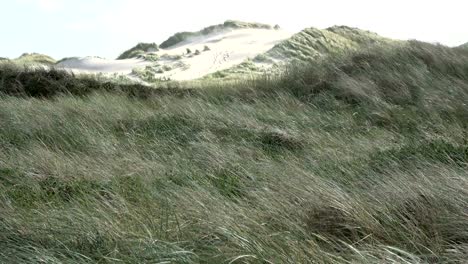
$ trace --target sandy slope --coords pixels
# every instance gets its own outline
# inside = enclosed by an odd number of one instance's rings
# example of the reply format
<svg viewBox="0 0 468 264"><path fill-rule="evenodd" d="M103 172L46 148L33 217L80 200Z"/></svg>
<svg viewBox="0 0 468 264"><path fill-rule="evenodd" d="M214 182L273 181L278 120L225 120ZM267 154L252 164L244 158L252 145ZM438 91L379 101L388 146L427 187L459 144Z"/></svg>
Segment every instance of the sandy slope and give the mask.
<svg viewBox="0 0 468 264"><path fill-rule="evenodd" d="M229 30L202 37L197 37L186 41L176 46L165 50L163 49L155 53L162 58L156 62L149 62L139 59L117 60L108 60L97 58L70 59L60 63L58 66L78 72L97 72L130 74L133 68L143 68L149 65L158 66L166 66L165 72L156 74L156 77L167 77L176 80L186 80L199 78L211 73L221 70L226 69L241 63L248 58L253 58L257 55L266 52L279 42L288 38L293 34L282 30L252 29L238 29L236 30ZM210 51L203 51L205 46L209 47ZM201 51L200 55L193 54L197 50ZM191 50L192 54L187 54L187 48ZM177 55L182 57L175 58Z"/></svg>
<svg viewBox="0 0 468 264"><path fill-rule="evenodd" d="M101 58L95 57L86 57L84 58L75 58L63 61L58 64L58 68L59 67L72 70L77 73L109 73L130 74L134 68L147 66L152 63L139 59L115 60L109 60Z"/></svg>

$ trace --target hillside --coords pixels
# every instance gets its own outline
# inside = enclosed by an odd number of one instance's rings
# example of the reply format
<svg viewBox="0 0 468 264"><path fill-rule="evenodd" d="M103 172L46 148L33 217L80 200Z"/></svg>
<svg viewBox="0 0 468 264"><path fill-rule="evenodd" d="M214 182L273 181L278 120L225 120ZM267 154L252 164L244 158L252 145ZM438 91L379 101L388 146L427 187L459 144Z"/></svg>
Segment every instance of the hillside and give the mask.
<svg viewBox="0 0 468 264"><path fill-rule="evenodd" d="M130 75L135 68L141 67L145 67L151 65L152 63L142 58L134 58L118 60L110 60L98 57L85 57L81 58L76 57L65 59L56 64L56 67L62 69L70 70L78 74L82 73L87 74L89 73L94 74L104 73L105 74L117 74Z"/></svg>
<svg viewBox="0 0 468 264"><path fill-rule="evenodd" d="M268 74L278 74L284 66L292 63L310 63L331 55L333 56L347 53L361 49L370 48L375 45L387 46L388 45L395 45L402 42L381 37L375 33L345 26L335 26L323 30L312 28L308 28L275 45L273 48L264 53L259 54L252 59L248 58L240 64L234 66L208 75L204 79L234 79L247 76Z"/></svg>
<svg viewBox="0 0 468 264"><path fill-rule="evenodd" d="M93 73L122 74L151 83L171 80L218 79L232 79L241 78L268 73L277 73L287 64L298 61L303 63L317 60L330 55L337 55L376 45L395 45L402 42L381 37L375 33L345 26L336 26L325 29L308 28L298 33L294 34L283 30L278 26L237 21L227 21L222 24L210 26L196 32L181 32L175 34L159 45L152 43L140 43L134 47L122 53L116 60L94 59L93 57L64 59L59 62L57 66L79 73Z"/></svg>
<svg viewBox="0 0 468 264"><path fill-rule="evenodd" d="M155 43L139 43L134 47L122 53L117 59L118 60L128 59L137 58L147 53L154 52L158 51L159 49L157 44Z"/></svg>
<svg viewBox="0 0 468 264"><path fill-rule="evenodd" d="M125 52L116 60L97 60L90 58L78 58L61 61L58 66L80 73L115 73L128 75L150 83L171 80L216 79L233 79L268 73L278 73L284 65L294 61L307 62L314 61L329 55L335 55L370 47L374 45L392 45L399 42L381 37L374 33L354 28L342 26L337 26L324 29L308 28L296 34L281 30L279 26L274 26L258 23L252 23L236 21L227 21L222 24L207 27L197 32L181 32L175 34L159 45L141 43Z"/></svg>
<svg viewBox="0 0 468 264"><path fill-rule="evenodd" d="M221 24L210 26L196 32L180 32L175 34L162 43L161 43L160 47L164 49L172 48L180 44L193 38L199 37L208 36L212 34L219 33L227 30L244 29L272 29L274 28L270 25L258 23L245 22L239 21L229 20Z"/></svg>
<svg viewBox="0 0 468 264"><path fill-rule="evenodd" d="M394 41L381 37L374 33L353 28L341 26L337 26L322 30L314 28L308 28L294 35L289 39L278 44L266 53L264 56L271 59L280 61L289 60L312 61L324 56L332 54L339 54L345 52L355 51L355 50L377 44L389 44Z"/></svg>
<svg viewBox="0 0 468 264"><path fill-rule="evenodd" d="M36 53L24 53L19 57L10 61L18 64L27 65L43 65L50 66L55 64L56 60L51 57L47 55Z"/></svg>
<svg viewBox="0 0 468 264"><path fill-rule="evenodd" d="M150 83L168 80L190 80L197 79L216 72L228 69L243 63L249 58L253 58L271 49L278 43L289 38L292 34L276 27L258 23L251 23L235 21L227 21L223 24L211 26L197 32L185 33L178 33L161 44L158 49L156 44L140 44L124 53L116 60L98 60L90 58L78 58L61 61L57 66L79 73L111 73L126 74Z"/></svg>
<svg viewBox="0 0 468 264"><path fill-rule="evenodd" d="M151 87L100 80L55 69L12 67L7 64L0 66L0 263L368 263L464 263L468 257L468 106L468 52L457 49L409 40L398 45L375 45L336 56L321 56L312 62L297 65L267 78L158 83ZM368 42L346 31L347 37L331 35L347 47ZM338 45L320 38L333 33L311 30L303 35L312 45L321 46L305 36L317 36L327 45Z"/></svg>
<svg viewBox="0 0 468 264"><path fill-rule="evenodd" d="M468 43L466 43L459 46L459 47L464 49L468 49Z"/></svg>

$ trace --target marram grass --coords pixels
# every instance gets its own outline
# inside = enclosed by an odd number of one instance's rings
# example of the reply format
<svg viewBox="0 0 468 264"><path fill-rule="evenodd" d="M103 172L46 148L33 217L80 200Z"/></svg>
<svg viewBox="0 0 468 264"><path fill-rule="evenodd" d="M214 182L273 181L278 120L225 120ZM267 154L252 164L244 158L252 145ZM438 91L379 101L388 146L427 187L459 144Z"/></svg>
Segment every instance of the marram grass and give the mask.
<svg viewBox="0 0 468 264"><path fill-rule="evenodd" d="M304 68L290 67L280 79L270 77L234 82L183 83L165 92L141 92L146 95L136 97L113 87L91 89L81 93L64 93L54 87L67 87L72 80L62 76L53 83L38 82L36 88L56 91L45 96L27 93L29 77L9 77L19 81L25 91L17 95L1 85L0 123L0 263L463 263L468 257L468 196L467 91L468 83L466 54L443 47L412 43L394 50L378 49L324 61Z"/></svg>

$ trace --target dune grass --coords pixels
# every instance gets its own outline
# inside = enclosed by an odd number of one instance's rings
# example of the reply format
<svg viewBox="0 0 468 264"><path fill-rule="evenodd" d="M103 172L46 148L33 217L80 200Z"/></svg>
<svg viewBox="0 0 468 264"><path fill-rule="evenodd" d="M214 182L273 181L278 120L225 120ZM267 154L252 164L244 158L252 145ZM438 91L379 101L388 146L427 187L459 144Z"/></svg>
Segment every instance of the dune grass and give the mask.
<svg viewBox="0 0 468 264"><path fill-rule="evenodd" d="M19 57L11 61L19 65L33 66L38 64L47 66L54 65L57 61L51 57L47 55L36 53L24 53Z"/></svg>
<svg viewBox="0 0 468 264"><path fill-rule="evenodd" d="M221 24L215 25L207 27L199 31L195 32L179 32L170 37L162 43L161 42L160 47L164 49L171 48L191 38L202 36L204 36L225 30L234 29L244 29L248 28L255 29L272 29L274 28L270 25L259 23L246 22L233 20L228 20Z"/></svg>
<svg viewBox="0 0 468 264"><path fill-rule="evenodd" d="M139 43L134 47L122 53L117 59L118 60L128 59L135 58L145 55L145 53L158 51L159 49L158 45L155 43ZM153 59L156 57L153 57L149 56L149 59Z"/></svg>
<svg viewBox="0 0 468 264"><path fill-rule="evenodd" d="M468 144L467 139L468 53L412 41L408 45L389 49L377 48L342 57L331 58L306 67L291 67L281 76L231 82L207 82L200 88L193 88L193 83L179 83L179 92L149 93L144 98L98 89L80 95L57 93L48 97L30 97L7 93L0 101L0 263L308 263L460 263L468 259Z"/></svg>
<svg viewBox="0 0 468 264"><path fill-rule="evenodd" d="M279 43L263 55L267 58L272 58L290 61L297 60L295 61L309 62L317 60L328 56L352 52L365 49L377 44L384 45L394 45L399 42L381 37L375 33L345 26L335 26L326 29L308 28L294 35L290 38Z"/></svg>
<svg viewBox="0 0 468 264"><path fill-rule="evenodd" d="M466 43L461 45L457 48L465 49L468 49L468 43Z"/></svg>

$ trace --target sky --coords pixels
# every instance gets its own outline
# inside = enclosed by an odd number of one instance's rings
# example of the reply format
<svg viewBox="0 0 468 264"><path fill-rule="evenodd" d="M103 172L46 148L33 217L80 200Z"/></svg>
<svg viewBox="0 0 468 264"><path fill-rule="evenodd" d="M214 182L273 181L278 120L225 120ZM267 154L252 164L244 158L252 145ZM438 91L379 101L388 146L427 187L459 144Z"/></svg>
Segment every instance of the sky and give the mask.
<svg viewBox="0 0 468 264"><path fill-rule="evenodd" d="M26 52L36 52L49 55L57 59L75 56L99 56L111 59L140 42L153 42L160 43L176 32L185 31L196 31L210 25L219 24L229 19L272 24L279 24L283 29L296 32L308 27L324 28L335 25L345 25L373 31L383 36L398 39L416 39L429 42L435 42L450 46L455 46L468 42L468 0L424 0L395 0L389 1L367 0L283 0L279 1L241 0L230 1L212 0L166 0L162 1L152 0L3 0L0 4L0 57L15 58Z"/></svg>

